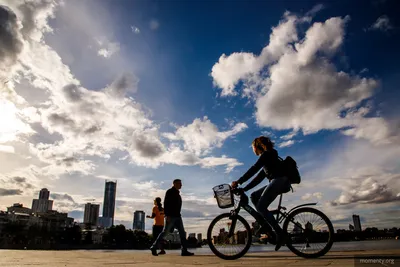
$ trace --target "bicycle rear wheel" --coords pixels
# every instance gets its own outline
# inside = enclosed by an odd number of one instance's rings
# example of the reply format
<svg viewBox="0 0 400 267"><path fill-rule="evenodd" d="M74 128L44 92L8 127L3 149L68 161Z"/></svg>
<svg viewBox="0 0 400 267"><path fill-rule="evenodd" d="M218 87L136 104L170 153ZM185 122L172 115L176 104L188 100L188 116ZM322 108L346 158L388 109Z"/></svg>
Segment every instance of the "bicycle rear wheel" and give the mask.
<svg viewBox="0 0 400 267"><path fill-rule="evenodd" d="M213 253L217 256L223 259L228 260L232 260L237 259L241 257L246 254L250 247L252 243L252 233L249 225L245 219L239 215L232 217L230 213L225 213L216 217L211 223L208 229L207 234L207 238L209 246ZM234 226L234 229L231 229L232 225ZM229 236L229 233L232 233L232 236Z"/></svg>
<svg viewBox="0 0 400 267"><path fill-rule="evenodd" d="M289 237L286 245L292 252L301 257L308 258L316 258L324 255L331 249L333 242L334 229L332 224L328 217L323 213L316 209L308 207L304 207L295 210L289 214L284 223L283 230L287 232Z"/></svg>

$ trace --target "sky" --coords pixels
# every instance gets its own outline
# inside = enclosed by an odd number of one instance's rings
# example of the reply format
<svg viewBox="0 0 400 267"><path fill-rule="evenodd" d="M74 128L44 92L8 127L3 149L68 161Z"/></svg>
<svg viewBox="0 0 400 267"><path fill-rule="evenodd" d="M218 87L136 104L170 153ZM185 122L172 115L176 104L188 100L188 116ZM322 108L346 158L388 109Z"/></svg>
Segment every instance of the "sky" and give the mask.
<svg viewBox="0 0 400 267"><path fill-rule="evenodd" d="M328 215L336 229L348 228L354 214L360 215L362 226L399 227L400 173L400 109L398 105L400 70L398 2L394 0L342 1L100 1L0 0L0 210L18 202L29 207L41 188L49 188L56 209L82 222L84 203L91 202L102 204L105 180L117 180L115 223L131 228L134 210L142 210L150 214L155 196L162 198L174 179L182 179L183 216L186 232L205 233L209 224L216 215L227 211L218 208L212 189L216 185L229 183L241 177L257 160L251 148L251 142L256 136L265 135L271 137L281 157L291 156L297 161L302 178L301 184L293 186L294 191L284 195L283 205L290 208L303 203L318 202L316 207ZM145 228L150 231L153 220L147 219Z"/></svg>

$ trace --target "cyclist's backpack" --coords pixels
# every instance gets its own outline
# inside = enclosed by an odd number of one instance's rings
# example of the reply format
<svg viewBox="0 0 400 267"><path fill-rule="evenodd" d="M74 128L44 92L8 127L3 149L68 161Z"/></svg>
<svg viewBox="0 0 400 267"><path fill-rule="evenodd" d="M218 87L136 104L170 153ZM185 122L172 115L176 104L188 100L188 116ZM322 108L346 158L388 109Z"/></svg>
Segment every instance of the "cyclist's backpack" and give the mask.
<svg viewBox="0 0 400 267"><path fill-rule="evenodd" d="M301 180L301 177L299 172L298 169L296 161L291 157L289 156L287 156L284 161L281 157L278 158L282 161L283 165L283 167L282 165L285 174L289 179L292 185L293 184L300 184Z"/></svg>

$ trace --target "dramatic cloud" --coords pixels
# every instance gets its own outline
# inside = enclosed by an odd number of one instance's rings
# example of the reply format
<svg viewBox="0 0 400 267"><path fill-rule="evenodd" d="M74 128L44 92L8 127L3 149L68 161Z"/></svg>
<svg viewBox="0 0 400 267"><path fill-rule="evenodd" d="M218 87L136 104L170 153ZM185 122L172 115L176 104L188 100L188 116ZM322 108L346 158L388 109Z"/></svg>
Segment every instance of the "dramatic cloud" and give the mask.
<svg viewBox="0 0 400 267"><path fill-rule="evenodd" d="M223 143L226 139L235 135L243 131L249 127L244 123L238 123L231 128L233 129L223 132L219 132L218 127L210 121L207 117L203 117L203 119L195 119L190 125L178 127L175 134L168 133L163 135L171 140L183 140L185 149L198 155L202 155L210 153L211 149L215 147L221 147Z"/></svg>
<svg viewBox="0 0 400 267"><path fill-rule="evenodd" d="M0 196L7 196L20 195L24 192L22 190L18 189L8 189L0 188Z"/></svg>
<svg viewBox="0 0 400 267"><path fill-rule="evenodd" d="M400 189L399 185L400 174L380 173L374 173L370 174L361 172L342 180L340 188L343 190L339 198L330 203L334 206L338 205L361 204L379 204L400 201Z"/></svg>
<svg viewBox="0 0 400 267"><path fill-rule="evenodd" d="M12 10L5 6L0 5L0 62L3 62L0 66L0 82L3 83L8 81L4 79L4 75L9 71L10 67L16 63L17 58L23 47L23 43L21 40L20 28L22 27L18 23L16 15Z"/></svg>
<svg viewBox="0 0 400 267"><path fill-rule="evenodd" d="M74 203L75 203L75 201L72 196L71 196L67 194L61 194L55 193L51 193L50 196L53 200L63 200L68 201Z"/></svg>
<svg viewBox="0 0 400 267"><path fill-rule="evenodd" d="M298 25L311 22L309 17L300 18L285 12L283 19L270 35L270 42L261 52L260 56L250 53L234 53L228 56L222 55L218 62L213 66L211 74L215 85L221 88L221 96L233 96L238 94L236 87L239 81L243 81L243 97L255 97L255 117L260 127L269 127L279 130L293 129L297 131L301 130L305 134L315 133L323 129L344 129L342 133L359 138L365 138L377 144L399 142L399 132L395 125L389 123L384 118L367 116L373 109L362 102L372 97L380 83L376 80L348 74L342 71L338 71L330 60L339 50L345 37L345 25L350 21L349 17L342 18L336 17L328 19L324 22L314 22L305 33L304 38L299 39ZM293 143L289 141L284 145Z"/></svg>
<svg viewBox="0 0 400 267"><path fill-rule="evenodd" d="M384 16L379 17L376 21L371 27L372 30L376 30L387 31L393 28L390 22L388 17L386 15L382 15Z"/></svg>

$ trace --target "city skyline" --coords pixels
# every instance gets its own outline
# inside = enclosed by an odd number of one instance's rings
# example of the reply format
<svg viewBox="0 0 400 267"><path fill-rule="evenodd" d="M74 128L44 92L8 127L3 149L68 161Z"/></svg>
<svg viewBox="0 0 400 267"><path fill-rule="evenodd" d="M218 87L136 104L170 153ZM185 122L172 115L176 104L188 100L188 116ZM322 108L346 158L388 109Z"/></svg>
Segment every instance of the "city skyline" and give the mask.
<svg viewBox="0 0 400 267"><path fill-rule="evenodd" d="M101 220L100 213L99 213L101 204L96 204L88 202L84 204L84 211L82 221L77 220L74 222L86 224L90 223L92 227L99 227L97 226L108 228ZM141 210L135 210L133 214L133 218L131 222L123 225L128 229L145 231L150 234L152 230L144 227L152 227L152 223L146 225L145 220L146 222L145 212ZM397 225L395 225L384 227L378 227L367 223L368 226L363 228L361 222L362 217L356 214L351 214L353 215L346 220L349 222L348 226L349 230L358 232L363 231L367 228L390 229L396 228L400 229ZM47 212L45 211L34 211L34 206L30 209L22 205L24 204L17 202L19 203L13 203L12 206L7 207L7 211L11 212L11 211L24 213L39 212ZM44 188L39 191L39 199L51 201L53 200L48 200L50 192L47 188ZM201 229L197 232L190 232L188 237L202 238L203 234L206 234L207 229ZM335 231L339 230L340 232L344 228L344 224L338 225L339 224L334 225ZM256 227L257 223L251 219L250 220L252 227ZM305 225L307 229L311 229L314 227L309 223ZM174 233L176 236L170 238L175 239L179 239L178 234ZM48 212L55 211L50 209L49 208ZM187 229L191 229L190 225L188 225ZM187 236L187 231L184 232Z"/></svg>
<svg viewBox="0 0 400 267"><path fill-rule="evenodd" d="M0 0L1 28L6 31L0 37L0 52L0 208L4 210L18 201L30 208L35 198L35 209L43 211L51 209L63 212L82 222L84 217L84 205L91 199L100 204L101 224L132 226L132 215L136 209L150 214L155 197L164 198L174 179L182 179L182 215L187 232L205 232L211 219L227 210L219 209L213 195L212 187L222 184L229 184L243 175L258 159L251 149L251 142L260 135L270 136L281 157L292 156L298 164L302 181L284 196L282 205L288 208L308 202L318 202L317 207L329 217L336 228L348 228L354 212L359 215L362 226L392 227L400 224L400 169L398 163L400 152L399 60L400 56L396 43L400 42L397 1L366 1L361 8L359 2L313 1L231 1L227 9L225 1L112 1L108 0L68 1L46 1ZM109 197L104 197L106 180L117 181L117 190L109 190ZM50 190L48 200L37 198L41 188ZM261 185L249 191L248 195L269 182L265 179ZM145 230L151 232L151 222L146 220Z"/></svg>

